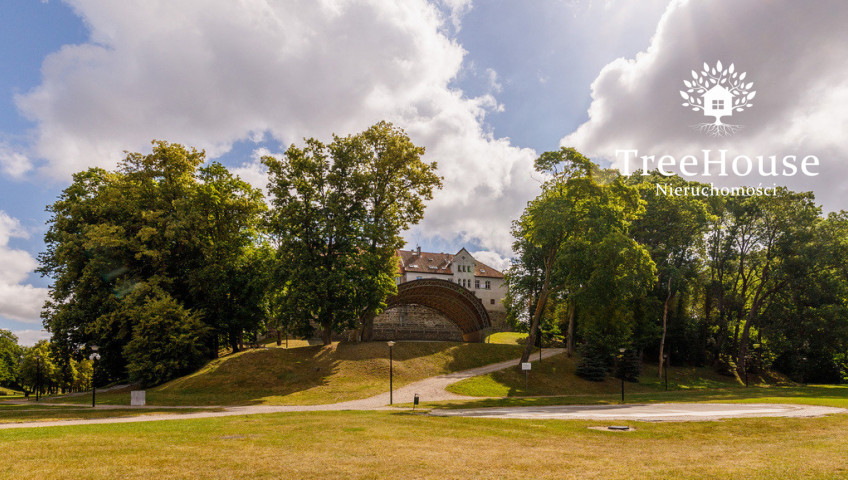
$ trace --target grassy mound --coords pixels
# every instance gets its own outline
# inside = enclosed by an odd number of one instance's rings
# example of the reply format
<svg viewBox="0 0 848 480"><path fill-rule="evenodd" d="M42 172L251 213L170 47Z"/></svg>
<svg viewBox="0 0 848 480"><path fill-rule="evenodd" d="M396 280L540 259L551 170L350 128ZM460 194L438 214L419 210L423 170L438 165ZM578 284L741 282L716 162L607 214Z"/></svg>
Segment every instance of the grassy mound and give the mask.
<svg viewBox="0 0 848 480"><path fill-rule="evenodd" d="M151 405L245 405L249 404L290 405L323 404L365 398L389 391L389 351L384 341L359 344L335 343L328 346L307 346L286 349L280 348L249 350L214 360L195 373L172 381L147 391L147 403ZM516 345L470 344L447 342L398 342L393 348L393 372L395 388L429 377L517 358L521 355L522 347ZM98 404L129 404L129 393L125 391L112 391L97 395ZM57 397L56 402L80 402L87 397Z"/></svg>
<svg viewBox="0 0 848 480"><path fill-rule="evenodd" d="M582 379L575 374L577 359L559 355L545 360L540 364L535 362L526 381L524 373L516 369L508 369L468 379L449 386L447 390L461 395L491 397L580 395L620 394L621 384L620 380L608 377L604 382L595 382ZM735 378L720 375L708 368L682 367L673 367L669 369L668 380L670 390L691 389L712 389L740 385ZM656 365L645 365L639 383L626 382L625 391L631 393L646 393L664 390L664 381L656 376ZM752 376L748 379L753 383L756 379Z"/></svg>
<svg viewBox="0 0 848 480"><path fill-rule="evenodd" d="M497 332L488 336L485 341L486 343L497 344L520 345L525 345L525 342L528 335L527 333L510 332Z"/></svg>
<svg viewBox="0 0 848 480"><path fill-rule="evenodd" d="M12 397L16 397L23 396L23 393L4 387L0 386L0 400L7 399Z"/></svg>

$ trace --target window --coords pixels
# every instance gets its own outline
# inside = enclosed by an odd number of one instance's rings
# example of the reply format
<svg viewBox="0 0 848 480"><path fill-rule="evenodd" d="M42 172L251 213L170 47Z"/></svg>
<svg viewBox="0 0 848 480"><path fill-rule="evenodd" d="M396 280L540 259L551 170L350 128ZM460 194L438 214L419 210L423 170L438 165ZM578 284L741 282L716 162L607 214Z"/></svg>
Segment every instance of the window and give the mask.
<svg viewBox="0 0 848 480"><path fill-rule="evenodd" d="M476 280L475 278L475 287L473 288L477 289L480 289L480 280Z"/></svg>
<svg viewBox="0 0 848 480"><path fill-rule="evenodd" d="M490 290L491 288L491 281L487 280L486 282L485 280L485 289Z"/></svg>
<svg viewBox="0 0 848 480"><path fill-rule="evenodd" d="M491 299L490 302L493 306L495 303L495 299Z"/></svg>
<svg viewBox="0 0 848 480"><path fill-rule="evenodd" d="M724 100L719 100L717 99L712 101L712 108L715 110L723 110L724 108Z"/></svg>

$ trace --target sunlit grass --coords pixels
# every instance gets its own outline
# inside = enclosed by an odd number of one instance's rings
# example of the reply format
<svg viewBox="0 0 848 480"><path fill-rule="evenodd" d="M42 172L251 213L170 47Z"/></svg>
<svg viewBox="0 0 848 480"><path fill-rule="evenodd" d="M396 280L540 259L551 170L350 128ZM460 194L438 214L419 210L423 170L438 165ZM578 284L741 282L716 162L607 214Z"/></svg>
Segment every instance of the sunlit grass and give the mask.
<svg viewBox="0 0 848 480"><path fill-rule="evenodd" d="M122 408L96 409L88 407L35 404L6 404L0 403L0 424L9 423L54 421L55 420L74 420L138 416L165 413L175 413L182 414L202 411L199 409L178 409L158 408L154 409Z"/></svg>
<svg viewBox="0 0 848 480"><path fill-rule="evenodd" d="M484 340L486 343L516 345L523 345L528 335L527 333L509 332L498 332L490 335Z"/></svg>
<svg viewBox="0 0 848 480"><path fill-rule="evenodd" d="M841 478L848 476L848 435L848 415L837 415L819 418L764 418L734 419L717 422L615 422L636 428L624 434L587 428L606 424L596 421L524 420L431 417L403 412L314 412L127 424L97 425L0 431L0 445L4 452L0 465L4 478L99 479L112 478L203 479L372 479L395 478L426 479L623 479L646 478L717 479L740 478L752 479Z"/></svg>
<svg viewBox="0 0 848 480"><path fill-rule="evenodd" d="M329 346L308 346L286 349L280 348L248 350L212 361L196 373L173 381L147 391L147 404L152 405L320 404L365 398L389 391L389 351L384 341L358 344L336 343ZM473 344L449 342L398 342L393 349L393 371L395 388L432 376L476 367L519 357L523 348L516 345ZM129 391L98 393L98 402L105 404L129 404ZM85 403L86 397L59 397L54 401Z"/></svg>
<svg viewBox="0 0 848 480"><path fill-rule="evenodd" d="M612 394L621 391L621 381L611 377L602 382L595 382L583 379L575 374L577 359L560 354L540 362L533 363L531 371L526 374L517 368L511 368L485 375L471 378L449 386L447 390L461 395L492 397L567 395L590 394ZM722 388L740 384L735 378L720 375L709 368L683 367L671 367L668 376L668 384L670 390L689 389ZM629 392L654 392L665 388L664 378L657 377L656 365L645 364L638 383L626 382L625 389ZM753 375L749 380L755 384Z"/></svg>

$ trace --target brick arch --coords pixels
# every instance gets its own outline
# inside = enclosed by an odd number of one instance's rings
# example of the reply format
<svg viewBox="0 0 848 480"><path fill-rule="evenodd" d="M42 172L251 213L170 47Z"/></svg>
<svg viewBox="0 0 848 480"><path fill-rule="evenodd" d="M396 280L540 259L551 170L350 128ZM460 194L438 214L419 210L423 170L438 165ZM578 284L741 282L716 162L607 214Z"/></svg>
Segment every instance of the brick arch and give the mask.
<svg viewBox="0 0 848 480"><path fill-rule="evenodd" d="M433 279L421 279L400 284L396 295L387 300L387 309L404 305L421 305L437 311L443 315L461 330L464 342L482 342L484 337L484 329L491 327L491 323L488 313L485 309L481 300L469 290L456 283L445 280Z"/></svg>

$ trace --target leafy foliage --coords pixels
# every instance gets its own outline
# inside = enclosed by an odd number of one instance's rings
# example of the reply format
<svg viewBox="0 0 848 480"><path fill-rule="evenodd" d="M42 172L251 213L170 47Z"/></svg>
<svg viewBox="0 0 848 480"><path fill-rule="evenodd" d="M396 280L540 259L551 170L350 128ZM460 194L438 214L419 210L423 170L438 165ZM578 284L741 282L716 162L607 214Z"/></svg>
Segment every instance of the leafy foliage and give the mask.
<svg viewBox="0 0 848 480"><path fill-rule="evenodd" d="M211 328L201 322L198 314L185 309L168 294L158 289L150 289L150 291L134 295L126 307L120 311L120 315L127 317L127 322L134 325L132 337L124 350L130 380L139 382L145 385L154 385L188 373L203 365L208 355L204 340Z"/></svg>

